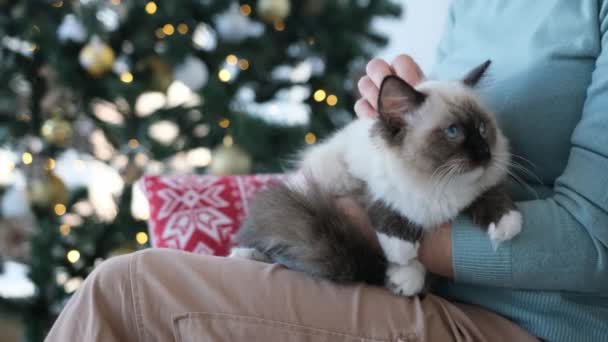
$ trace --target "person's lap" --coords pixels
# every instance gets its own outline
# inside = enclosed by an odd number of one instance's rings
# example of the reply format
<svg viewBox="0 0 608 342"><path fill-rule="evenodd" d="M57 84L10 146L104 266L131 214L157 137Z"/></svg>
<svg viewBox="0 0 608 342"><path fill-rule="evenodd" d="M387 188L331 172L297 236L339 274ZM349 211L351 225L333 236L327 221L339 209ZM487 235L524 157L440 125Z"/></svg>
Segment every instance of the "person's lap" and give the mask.
<svg viewBox="0 0 608 342"><path fill-rule="evenodd" d="M434 295L427 295L423 299L398 297L384 289L361 284L344 286L313 278L278 266L246 260L205 256L170 250L156 250L145 251L109 260L93 273L65 309L49 336L48 341L81 340L123 340L156 341L238 341L243 340L278 341L471 341L487 340L522 341L536 340L509 321L490 312L470 306L454 304ZM83 323L74 330L70 322L75 318Z"/></svg>

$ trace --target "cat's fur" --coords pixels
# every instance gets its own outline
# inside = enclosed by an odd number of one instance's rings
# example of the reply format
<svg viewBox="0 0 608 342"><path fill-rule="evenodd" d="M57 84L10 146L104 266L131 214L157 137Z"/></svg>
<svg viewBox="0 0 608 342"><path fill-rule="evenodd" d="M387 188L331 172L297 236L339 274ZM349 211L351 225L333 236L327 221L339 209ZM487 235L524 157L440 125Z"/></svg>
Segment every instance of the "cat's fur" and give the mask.
<svg viewBox="0 0 608 342"><path fill-rule="evenodd" d="M418 241L423 233L452 220L463 211L469 213L476 222L488 227L491 240L498 242L510 239L521 230L521 217L503 186L510 157L507 140L497 127L494 116L482 107L475 95L473 89L489 65L489 61L473 70L460 82L426 81L415 88L395 76L388 76L382 83L378 103L379 119L357 119L327 140L304 151L299 164L299 173L283 185L278 185L261 192L253 202L249 215L236 238L239 246L231 255L281 263L293 269L340 282L362 281L372 284L384 284L397 294L414 295L423 288L425 269L417 260ZM337 208L334 199L339 196L357 196L368 212L383 251L375 249L367 236L351 222L346 214Z"/></svg>

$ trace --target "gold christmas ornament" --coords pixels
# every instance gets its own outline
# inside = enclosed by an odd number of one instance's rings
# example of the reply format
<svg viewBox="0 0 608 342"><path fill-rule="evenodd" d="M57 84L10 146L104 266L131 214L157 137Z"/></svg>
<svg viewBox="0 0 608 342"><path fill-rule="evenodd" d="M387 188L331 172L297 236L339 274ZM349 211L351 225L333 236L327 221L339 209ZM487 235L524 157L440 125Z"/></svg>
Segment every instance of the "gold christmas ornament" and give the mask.
<svg viewBox="0 0 608 342"><path fill-rule="evenodd" d="M79 62L90 75L94 77L99 77L111 70L115 60L115 54L112 48L97 37L93 37L91 41L82 48L79 55Z"/></svg>
<svg viewBox="0 0 608 342"><path fill-rule="evenodd" d="M210 173L214 175L233 175L250 173L252 168L252 159L246 152L236 145L229 146L221 145L212 151L212 160L209 169Z"/></svg>
<svg viewBox="0 0 608 342"><path fill-rule="evenodd" d="M279 21L283 21L289 14L291 9L291 5L290 0L259 0L257 6L257 12L260 17L266 21L272 23Z"/></svg>
<svg viewBox="0 0 608 342"><path fill-rule="evenodd" d="M33 205L40 207L53 209L58 204L66 204L69 198L69 193L63 181L52 172L48 170L44 172L35 172L34 176L28 179L27 186L28 198ZM30 167L36 167L35 165Z"/></svg>
<svg viewBox="0 0 608 342"><path fill-rule="evenodd" d="M68 121L59 117L55 117L49 119L44 122L41 128L41 134L44 139L47 143L62 146L66 146L70 141L73 135L73 131L72 124Z"/></svg>

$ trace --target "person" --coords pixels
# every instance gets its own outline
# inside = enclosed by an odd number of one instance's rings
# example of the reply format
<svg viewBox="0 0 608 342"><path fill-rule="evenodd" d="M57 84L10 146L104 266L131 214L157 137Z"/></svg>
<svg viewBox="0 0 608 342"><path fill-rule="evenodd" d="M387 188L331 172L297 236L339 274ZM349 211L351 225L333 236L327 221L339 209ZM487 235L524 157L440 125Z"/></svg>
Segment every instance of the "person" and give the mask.
<svg viewBox="0 0 608 342"><path fill-rule="evenodd" d="M431 77L458 79L461 72L491 58L490 78L479 89L480 97L497 116L501 127L509 138L516 161L535 175L526 177L527 187L512 186L525 222L521 234L494 251L484 232L463 217L423 239L419 257L429 271L443 277L427 296L411 298L396 297L385 289L356 284L344 286L317 279L273 265L244 260L202 256L167 250L150 250L110 259L97 268L68 303L47 337L47 341L234 341L249 340L272 341L571 341L608 341L608 112L608 0L547 0L541 1L455 0L451 6L447 26L438 50L438 59ZM412 59L401 55L391 65L376 58L367 65L367 75L358 83L362 98L354 108L359 116L376 115L374 106L382 77L393 73L414 84L425 77ZM355 223L367 225L366 217L345 199L345 205Z"/></svg>

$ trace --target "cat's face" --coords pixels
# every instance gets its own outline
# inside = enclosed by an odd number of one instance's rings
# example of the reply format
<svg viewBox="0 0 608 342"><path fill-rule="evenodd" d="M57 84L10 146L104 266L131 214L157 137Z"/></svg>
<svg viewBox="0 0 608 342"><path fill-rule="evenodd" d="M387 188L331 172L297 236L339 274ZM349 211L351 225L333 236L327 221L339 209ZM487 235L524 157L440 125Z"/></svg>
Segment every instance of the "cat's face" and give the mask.
<svg viewBox="0 0 608 342"><path fill-rule="evenodd" d="M497 127L494 116L483 108L475 96L472 88L480 79L490 63L485 63L472 71L460 82L427 81L414 88L398 78L390 76L385 79L381 88L378 105L380 117L374 129L375 133L385 142L385 146L395 152L411 167L424 174L440 177L474 174L480 177L487 173L504 169L508 161L508 149L506 140Z"/></svg>

